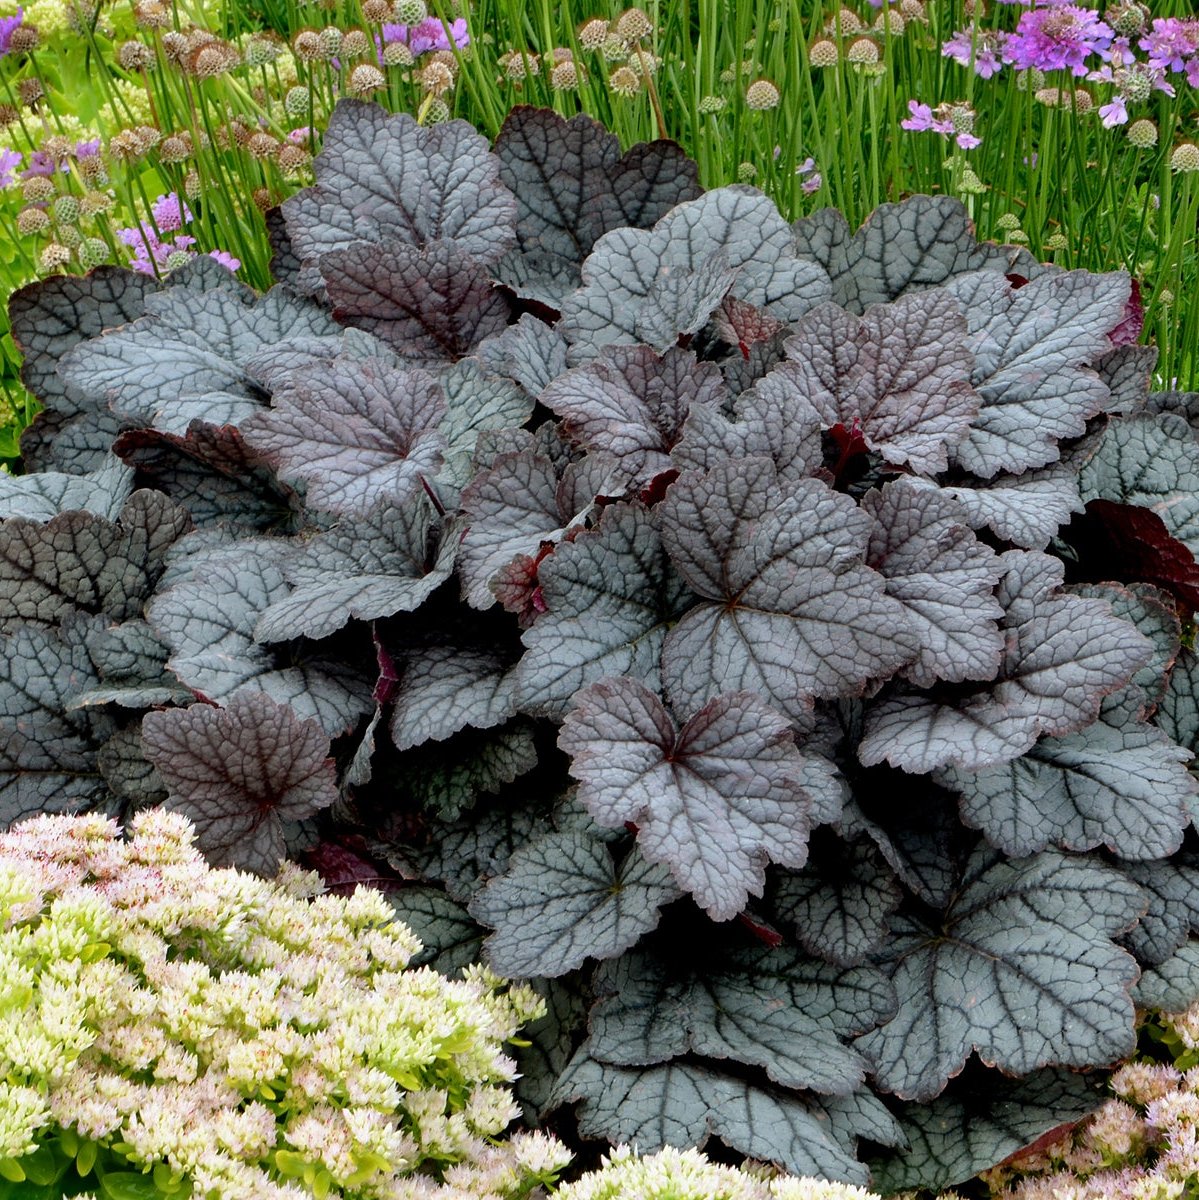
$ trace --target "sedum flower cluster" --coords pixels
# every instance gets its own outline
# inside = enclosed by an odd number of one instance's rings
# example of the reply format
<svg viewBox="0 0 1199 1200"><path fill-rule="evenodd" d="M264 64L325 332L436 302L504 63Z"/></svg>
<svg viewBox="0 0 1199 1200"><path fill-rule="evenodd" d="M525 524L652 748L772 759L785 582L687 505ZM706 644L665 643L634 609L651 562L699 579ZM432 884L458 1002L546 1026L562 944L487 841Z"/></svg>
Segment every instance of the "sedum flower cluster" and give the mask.
<svg viewBox="0 0 1199 1200"><path fill-rule="evenodd" d="M104 817L37 816L0 837L0 1177L40 1184L62 1177L104 1195L121 1194L104 1176L152 1179L162 1194L208 1200L297 1200L301 1197L425 1200L463 1195L517 1197L551 1180L570 1158L562 1146L541 1134L520 1134L499 1147L493 1141L517 1112L508 1084L516 1071L503 1046L542 1006L530 988L509 988L481 967L457 981L408 965L421 946L378 891L360 888L348 897L320 893L319 877L286 864L275 881L208 867L194 846L192 826L178 814L149 809L134 817L128 840Z"/></svg>
<svg viewBox="0 0 1199 1200"><path fill-rule="evenodd" d="M756 1169L751 1163L741 1168L715 1163L696 1150L664 1149L655 1154L639 1158L631 1148L621 1145L604 1158L601 1168L556 1189L553 1200L630 1200L644 1198L655 1200L878 1200L877 1196L856 1186L820 1180L773 1174L768 1168Z"/></svg>

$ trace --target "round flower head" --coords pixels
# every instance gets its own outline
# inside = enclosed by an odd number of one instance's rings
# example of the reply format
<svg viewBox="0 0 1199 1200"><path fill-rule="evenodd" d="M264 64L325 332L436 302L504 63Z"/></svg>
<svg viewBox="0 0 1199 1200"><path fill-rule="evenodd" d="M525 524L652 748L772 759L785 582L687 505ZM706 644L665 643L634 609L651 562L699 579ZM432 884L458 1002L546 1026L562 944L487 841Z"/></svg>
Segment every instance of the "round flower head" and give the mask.
<svg viewBox="0 0 1199 1200"><path fill-rule="evenodd" d="M41 36L37 27L26 23L15 28L12 32L9 42L9 50L13 53L29 53L37 49L41 43Z"/></svg>
<svg viewBox="0 0 1199 1200"><path fill-rule="evenodd" d="M1192 142L1183 142L1174 149L1170 159L1171 170L1177 173L1191 173L1199 171L1199 146Z"/></svg>
<svg viewBox="0 0 1199 1200"><path fill-rule="evenodd" d="M379 68L370 64L359 64L352 69L347 80L346 87L350 94L356 96L365 96L379 90L385 89L387 85L386 77Z"/></svg>
<svg viewBox="0 0 1199 1200"><path fill-rule="evenodd" d="M378 24L384 21L391 15L392 7L388 0L363 0L362 9L364 18L369 22Z"/></svg>
<svg viewBox="0 0 1199 1200"><path fill-rule="evenodd" d="M1151 119L1142 118L1131 123L1127 128L1125 135L1127 139L1131 144L1139 149L1147 149L1156 146L1159 136L1157 126Z"/></svg>
<svg viewBox="0 0 1199 1200"><path fill-rule="evenodd" d="M420 70L419 77L422 89L427 93L436 96L441 96L454 87L454 75L450 68L444 63L439 61L430 61Z"/></svg>
<svg viewBox="0 0 1199 1200"><path fill-rule="evenodd" d="M612 72L609 78L609 86L614 94L627 98L637 95L641 89L641 79L638 73L626 66L618 66Z"/></svg>
<svg viewBox="0 0 1199 1200"><path fill-rule="evenodd" d="M80 206L77 196L65 194L58 197L55 201L52 208L55 221L73 226L80 218Z"/></svg>
<svg viewBox="0 0 1199 1200"><path fill-rule="evenodd" d="M131 71L139 71L147 69L155 60L154 51L144 43L136 40L131 40L122 44L117 53L117 61L123 69Z"/></svg>
<svg viewBox="0 0 1199 1200"><path fill-rule="evenodd" d="M66 266L71 262L71 253L68 247L59 243L51 242L45 246L39 258L39 264L42 271L51 272Z"/></svg>
<svg viewBox="0 0 1199 1200"><path fill-rule="evenodd" d="M101 238L87 238L78 247L77 252L80 263L85 270L90 270L109 261L110 253L108 245Z"/></svg>
<svg viewBox="0 0 1199 1200"><path fill-rule="evenodd" d="M815 41L810 44L808 54L809 62L812 67L823 68L836 66L840 57L840 53L836 43L827 37Z"/></svg>
<svg viewBox="0 0 1199 1200"><path fill-rule="evenodd" d="M617 20L615 26L615 33L626 43L638 42L653 32L653 25L644 11L638 8L628 8Z"/></svg>
<svg viewBox="0 0 1199 1200"><path fill-rule="evenodd" d="M293 40L292 46L294 54L299 61L307 63L315 61L321 58L323 53L320 35L312 30L305 30L298 33Z"/></svg>
<svg viewBox="0 0 1199 1200"><path fill-rule="evenodd" d="M579 73L577 65L572 60L568 59L555 64L550 72L550 86L556 91L575 91L579 85Z"/></svg>
<svg viewBox="0 0 1199 1200"><path fill-rule="evenodd" d="M47 213L42 209L34 207L22 209L18 214L16 220L16 226L19 233L24 236L34 235L49 228L51 222Z"/></svg>
<svg viewBox="0 0 1199 1200"><path fill-rule="evenodd" d="M424 0L397 0L395 6L395 14L401 23L408 25L416 25L426 20L429 14Z"/></svg>
<svg viewBox="0 0 1199 1200"><path fill-rule="evenodd" d="M774 109L779 105L781 97L779 90L773 82L765 79L759 79L750 84L746 92L746 104L749 109L757 111Z"/></svg>
<svg viewBox="0 0 1199 1200"><path fill-rule="evenodd" d="M408 67L413 65L415 58L412 52L403 41L385 43L382 52L383 64L388 67Z"/></svg>
<svg viewBox="0 0 1199 1200"><path fill-rule="evenodd" d="M846 61L851 63L869 65L878 63L881 57L879 46L871 37L863 36L854 39L847 48L845 55Z"/></svg>
<svg viewBox="0 0 1199 1200"><path fill-rule="evenodd" d="M862 32L866 27L857 14L847 8L842 8L825 22L824 32L831 34L854 34Z"/></svg>
<svg viewBox="0 0 1199 1200"><path fill-rule="evenodd" d="M906 26L905 19L899 11L894 9L883 9L875 19L872 28L877 34L888 34L893 37L903 36Z"/></svg>
<svg viewBox="0 0 1199 1200"><path fill-rule="evenodd" d="M450 119L450 110L445 101L438 97L429 97L427 103L423 105L421 123L425 125L433 125L443 123Z"/></svg>
<svg viewBox="0 0 1199 1200"><path fill-rule="evenodd" d="M714 95L705 95L699 102L698 109L701 114L710 115L714 115L724 111L729 103L725 97Z"/></svg>
<svg viewBox="0 0 1199 1200"><path fill-rule="evenodd" d="M1051 252L1066 250L1069 246L1069 242L1066 236L1060 231L1056 231L1043 239L1042 245L1045 250Z"/></svg>
<svg viewBox="0 0 1199 1200"><path fill-rule="evenodd" d="M341 55L350 59L363 57L370 51L372 43L365 32L360 29L351 29L345 32L342 40Z"/></svg>
<svg viewBox="0 0 1199 1200"><path fill-rule="evenodd" d="M757 167L751 162L746 161L739 164L737 170L737 178L739 182L749 184L757 177Z"/></svg>
<svg viewBox="0 0 1199 1200"><path fill-rule="evenodd" d="M593 18L583 23L578 32L578 38L579 44L584 50L595 51L601 50L610 32L610 23L606 20L599 18Z"/></svg>

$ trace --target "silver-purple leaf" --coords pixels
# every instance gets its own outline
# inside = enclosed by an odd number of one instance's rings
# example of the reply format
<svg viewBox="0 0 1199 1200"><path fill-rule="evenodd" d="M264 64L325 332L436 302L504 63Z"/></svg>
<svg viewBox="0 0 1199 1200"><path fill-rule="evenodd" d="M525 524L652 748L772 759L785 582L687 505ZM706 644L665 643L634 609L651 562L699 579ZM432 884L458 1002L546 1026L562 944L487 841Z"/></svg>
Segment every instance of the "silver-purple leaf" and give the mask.
<svg viewBox="0 0 1199 1200"><path fill-rule="evenodd" d="M718 692L748 688L799 721L805 719L812 697L860 694L869 679L888 676L915 657L918 647L903 606L886 594L884 578L863 562L872 522L849 498L812 478L781 485L769 460L754 458L719 465L706 473L689 472L674 482L661 508L663 542L686 582L703 598L668 634L663 656L663 679L672 705L690 711Z"/></svg>
<svg viewBox="0 0 1199 1200"><path fill-rule="evenodd" d="M864 496L862 507L874 520L865 561L887 579L886 592L903 605L919 646L917 657L900 671L902 677L923 688L938 681L986 680L996 676L1005 642L996 622L1004 613L993 592L1004 571L998 556L963 524L957 503L937 489L922 489L901 478Z"/></svg>
<svg viewBox="0 0 1199 1200"><path fill-rule="evenodd" d="M886 761L907 771L926 772L948 766L974 771L1019 759L1041 736L1060 736L1083 728L1095 720L1104 697L1124 685L1151 655L1152 644L1128 622L1115 617L1105 601L1059 593L1063 564L1047 555L1012 550L1000 557L1005 573L997 595L1006 612L1000 623L1007 639L996 682L959 704L930 695L898 692L870 706L857 756L868 766Z"/></svg>
<svg viewBox="0 0 1199 1200"><path fill-rule="evenodd" d="M133 487L133 471L113 456L107 456L105 462L94 470L83 474L67 473L51 470L34 470L22 475L0 472L0 520L16 517L43 522L67 511L84 511L111 521L116 520Z"/></svg>
<svg viewBox="0 0 1199 1200"><path fill-rule="evenodd" d="M456 546L454 536L434 537L435 514L422 493L399 505L382 504L362 518L348 517L299 546L294 555L282 560L283 571L292 590L286 597L273 601L257 620L253 633L257 642L285 641L298 636L326 638L351 620L369 621L416 609L451 573Z"/></svg>
<svg viewBox="0 0 1199 1200"><path fill-rule="evenodd" d="M791 231L769 199L749 189L736 186L716 189L695 200L677 205L650 230L619 228L600 237L583 266L583 286L562 302L562 327L578 362L593 357L604 344L642 342L639 330L654 311L654 289L662 277L675 272L692 272L720 254L737 274L729 294L766 309L784 321L795 320L831 294L824 269L795 257ZM713 310L724 296L708 295Z"/></svg>
<svg viewBox="0 0 1199 1200"><path fill-rule="evenodd" d="M273 875L286 855L284 823L309 818L338 799L336 776L327 736L315 722L300 720L292 708L256 692L233 697L224 709L205 704L148 713L142 723L142 746L169 789L166 807L181 812L196 825L197 843L213 866L228 866Z"/></svg>
<svg viewBox="0 0 1199 1200"><path fill-rule="evenodd" d="M630 674L658 687L660 655L668 627L686 607L688 596L664 551L655 515L639 505L608 505L597 527L565 542L540 564L538 577L544 610L521 637L527 650L514 671L517 696L523 710L561 717L577 690L605 676Z"/></svg>
<svg viewBox="0 0 1199 1200"><path fill-rule="evenodd" d="M274 398L274 408L259 414L242 429L248 443L276 464L285 477L304 480L310 505L338 513L364 515L382 501L399 503L421 489L422 477L437 474L446 442L439 426L446 413L445 397L435 377L422 370L391 365L379 359L347 361L337 360L290 381Z"/></svg>
<svg viewBox="0 0 1199 1200"><path fill-rule="evenodd" d="M558 977L582 965L589 958L605 959L622 954L658 924L660 908L681 895L666 868L648 863L635 849L617 866L606 844L578 831L550 832L513 853L504 873L493 878L473 899L468 909L473 917L494 930L483 945L487 960L496 972L516 977Z"/></svg>
<svg viewBox="0 0 1199 1200"><path fill-rule="evenodd" d="M420 247L434 241L450 241L481 261L494 262L515 242L516 201L499 179L499 162L490 154L487 141L463 120L422 127L407 113L389 114L378 105L343 99L331 115L320 152L312 163L317 182L283 202L282 211L293 253L301 262L300 281L305 290L317 291L321 280L315 264L324 255L361 240L377 247L398 244Z"/></svg>
<svg viewBox="0 0 1199 1200"><path fill-rule="evenodd" d="M637 825L638 844L647 861L668 866L677 883L715 920L728 920L743 909L750 895L761 895L768 861L799 868L806 861L813 802L804 781L814 764L797 750L787 721L755 695L739 692L716 696L679 728L658 697L634 678L600 680L578 696L560 731L558 746L572 758L571 773L580 783L579 800L602 826Z"/></svg>
<svg viewBox="0 0 1199 1200"><path fill-rule="evenodd" d="M974 359L964 344L967 326L960 304L947 290L941 289L903 297L889 304L870 307L861 319L833 304L823 304L800 319L786 343L788 366L777 368L816 411L824 428L839 426L860 432L868 448L877 450L887 462L908 465L919 473L932 474L945 470L949 450L962 441L978 413L980 397L969 384Z"/></svg>
<svg viewBox="0 0 1199 1200"><path fill-rule="evenodd" d="M1088 420L1103 411L1111 393L1089 364L1112 346L1107 335L1122 318L1130 287L1128 276L1077 271L1041 276L1014 290L1001 275L979 272L946 285L961 301L970 332L965 344L976 359L971 380L983 400L967 439L952 450L954 464L986 479L1002 472L1017 473L1058 461L1060 441L1083 434Z"/></svg>
<svg viewBox="0 0 1199 1200"><path fill-rule="evenodd" d="M563 433L584 448L609 454L633 482L648 482L654 475L672 468L670 452L679 439L688 413L702 407L716 411L726 392L720 372L710 363L700 363L691 351L672 348L659 355L647 346L610 346L588 365L561 373L537 399L561 419Z"/></svg>
<svg viewBox="0 0 1199 1200"><path fill-rule="evenodd" d="M1140 889L1113 869L1093 860L1073 858L1049 851L1013 863L984 847L973 856L948 912L933 926L913 916L894 919L895 937L886 951L901 1007L891 1022L859 1038L858 1047L875 1062L877 1086L907 1100L930 1101L965 1065L972 1052L1010 1074L1023 1074L1045 1065L1083 1066L1097 1061L1118 1061L1135 1047L1134 1008L1129 992L1139 973L1135 960L1110 939L1134 924L1146 904Z"/></svg>

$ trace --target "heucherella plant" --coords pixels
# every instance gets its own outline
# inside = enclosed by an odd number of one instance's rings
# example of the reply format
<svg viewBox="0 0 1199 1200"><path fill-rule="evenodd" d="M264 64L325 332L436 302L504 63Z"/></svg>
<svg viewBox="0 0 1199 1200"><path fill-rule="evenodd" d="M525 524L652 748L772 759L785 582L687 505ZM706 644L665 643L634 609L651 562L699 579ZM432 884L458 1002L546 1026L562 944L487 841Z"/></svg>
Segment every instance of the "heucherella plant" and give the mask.
<svg viewBox="0 0 1199 1200"><path fill-rule="evenodd" d="M212 870L197 849L187 820L154 808L136 815L127 841L105 817L38 817L0 835L0 1071L0 1179L25 1185L16 1195L58 1197L92 1189L107 1197L267 1198L460 1196L463 1190L515 1198L552 1179L571 1156L541 1134L519 1134L500 1148L493 1142L516 1111L508 1085L516 1068L503 1047L543 1004L527 987L504 988L482 967L456 982L408 964L421 947L380 892L360 887L347 897L321 893L319 877L288 866L271 882L233 870Z"/></svg>
<svg viewBox="0 0 1199 1200"><path fill-rule="evenodd" d="M319 866L330 879L389 878L395 905L446 971L482 958L497 974L531 981L548 1003L520 1056L519 1098L529 1120L572 1120L583 1138L655 1149L719 1141L743 1154L855 1186L952 1187L1097 1101L1087 1074L1132 1052L1137 1007L1199 990L1191 758L1199 737L1199 672L1189 630L1199 599L1199 464L1194 395L1149 392L1152 352L1126 344L1138 318L1129 279L1041 265L1022 249L978 241L959 202L925 196L881 208L857 231L831 209L790 224L752 187L700 189L695 165L668 141L622 148L589 119L518 108L493 144L459 121L431 127L356 100L337 108L307 187L272 220L278 287L258 296L204 256L163 280L111 267L22 290L10 306L27 384L46 407L22 442L29 474L0 481L0 817L85 809L123 814L160 801L191 818L209 861L271 874L284 854Z"/></svg>

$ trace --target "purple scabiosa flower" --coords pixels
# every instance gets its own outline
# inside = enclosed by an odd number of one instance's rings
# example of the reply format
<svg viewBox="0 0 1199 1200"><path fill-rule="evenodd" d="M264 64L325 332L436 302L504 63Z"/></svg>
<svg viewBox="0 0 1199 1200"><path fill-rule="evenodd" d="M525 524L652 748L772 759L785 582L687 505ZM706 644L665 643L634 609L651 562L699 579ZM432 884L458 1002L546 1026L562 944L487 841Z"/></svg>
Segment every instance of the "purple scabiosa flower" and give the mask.
<svg viewBox="0 0 1199 1200"><path fill-rule="evenodd" d="M1184 20L1177 18L1154 18L1150 32L1139 40L1139 47L1147 52L1150 65L1177 73L1185 71L1190 62L1199 51L1199 20Z"/></svg>
<svg viewBox="0 0 1199 1200"><path fill-rule="evenodd" d="M289 131L286 135L288 142L297 145L307 145L311 136L311 129L305 126L296 128Z"/></svg>
<svg viewBox="0 0 1199 1200"><path fill-rule="evenodd" d="M913 131L933 131L943 134L953 134L953 122L947 119L939 119L935 117L930 106L912 99L908 101L909 117L902 120L900 124L903 129Z"/></svg>
<svg viewBox="0 0 1199 1200"><path fill-rule="evenodd" d="M942 45L942 56L950 57L960 66L969 67L973 56L973 69L982 79L989 79L1002 69L1001 53L1007 36L1003 31L977 31L973 36L970 30L958 31Z"/></svg>
<svg viewBox="0 0 1199 1200"><path fill-rule="evenodd" d="M0 18L0 57L4 57L9 51L13 33L20 27L23 21L23 9L18 7L15 15Z"/></svg>
<svg viewBox="0 0 1199 1200"><path fill-rule="evenodd" d="M819 190L822 185L822 175L816 168L815 160L810 156L795 168L795 173L802 178L801 191L805 194L811 194Z"/></svg>
<svg viewBox="0 0 1199 1200"><path fill-rule="evenodd" d="M974 148L981 144L982 139L969 132L962 132L957 134L955 140L957 145L962 149L969 150Z"/></svg>
<svg viewBox="0 0 1199 1200"><path fill-rule="evenodd" d="M231 272L235 272L240 268L241 264L240 260L228 252L223 250L212 250L208 256L225 267Z"/></svg>
<svg viewBox="0 0 1199 1200"><path fill-rule="evenodd" d="M31 178L37 176L49 178L53 176L56 168L54 160L44 151L35 149L30 156L29 164L23 173L21 178ZM63 170L68 169L64 163Z"/></svg>
<svg viewBox="0 0 1199 1200"><path fill-rule="evenodd" d="M0 189L10 187L16 180L16 170L23 160L23 156L18 152L11 149L0 149Z"/></svg>
<svg viewBox="0 0 1199 1200"><path fill-rule="evenodd" d="M1117 94L1109 103L1100 106L1098 111L1100 116L1102 125L1106 128L1110 128L1128 123L1129 118L1125 98Z"/></svg>
<svg viewBox="0 0 1199 1200"><path fill-rule="evenodd" d="M415 55L434 50L449 50L455 47L461 49L466 47L470 41L465 19L458 19L450 24L448 36L442 21L435 17L430 17L411 27L401 24L386 23L382 27L384 43L404 42Z"/></svg>
<svg viewBox="0 0 1199 1200"><path fill-rule="evenodd" d="M159 195L150 207L154 218L160 232L172 232L180 229L192 220L192 213L175 192Z"/></svg>
<svg viewBox="0 0 1199 1200"><path fill-rule="evenodd" d="M101 139L98 138L90 140L77 142L73 151L75 159L85 159L94 157L99 153L101 145Z"/></svg>
<svg viewBox="0 0 1199 1200"><path fill-rule="evenodd" d="M1021 15L1015 32L1009 36L1004 48L1004 59L1019 68L1045 71L1069 69L1076 76L1086 75L1088 68L1085 60L1094 53L1103 57L1113 42L1114 32L1099 16L1095 10L1069 4L1051 8L1036 9Z"/></svg>

